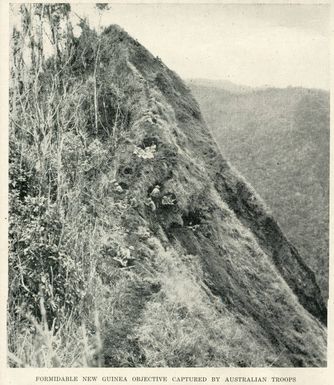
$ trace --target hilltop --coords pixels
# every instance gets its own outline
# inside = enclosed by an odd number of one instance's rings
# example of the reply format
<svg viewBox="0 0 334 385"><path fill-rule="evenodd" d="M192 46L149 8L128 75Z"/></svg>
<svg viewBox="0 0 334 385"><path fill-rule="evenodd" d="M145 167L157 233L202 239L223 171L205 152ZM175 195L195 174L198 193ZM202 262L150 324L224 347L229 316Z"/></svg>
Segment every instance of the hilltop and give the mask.
<svg viewBox="0 0 334 385"><path fill-rule="evenodd" d="M26 358L22 342L30 349L29 366L48 366L177 367L324 366L326 362L326 327L327 311L314 275L285 236L276 220L256 193L223 157L204 121L198 105L185 83L173 72L118 26L110 26L100 36L87 30L75 42L75 55L68 72L68 80L54 111L58 119L51 120L53 132L35 148L30 136L23 137L17 127L26 124L21 111L11 132L11 231L12 243L10 261L10 358L18 367ZM56 339L56 344L46 344L39 333L30 333L31 324L20 311L28 303L37 320L41 320L46 335ZM40 110L47 109L51 73L45 73ZM37 352L57 346L57 351L48 351L49 362L45 363ZM24 261L25 270L19 270L17 261ZM17 283L21 276L28 292ZM98 46L99 66L94 54ZM40 314L38 308L42 293L42 305Z"/></svg>

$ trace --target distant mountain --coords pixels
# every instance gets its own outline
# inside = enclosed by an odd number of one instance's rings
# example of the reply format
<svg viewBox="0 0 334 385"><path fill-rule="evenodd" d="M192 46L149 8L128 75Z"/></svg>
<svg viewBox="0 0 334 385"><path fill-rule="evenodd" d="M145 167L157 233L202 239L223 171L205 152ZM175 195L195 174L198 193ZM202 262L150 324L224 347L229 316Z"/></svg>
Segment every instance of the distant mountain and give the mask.
<svg viewBox="0 0 334 385"><path fill-rule="evenodd" d="M214 86L203 86L199 83L189 84L195 97L198 101L205 118L223 153L231 162L250 182L273 211L274 215L288 236L314 271L321 286L324 298L328 296L328 287L329 179L329 92L311 89L295 88L254 90L247 93L232 93L225 89L219 89L223 83L219 82Z"/></svg>
<svg viewBox="0 0 334 385"><path fill-rule="evenodd" d="M254 90L252 87L244 85L240 85L232 82L228 80L219 80L203 79L197 78L195 79L189 79L186 81L188 85L192 88L193 87L207 87L221 89L234 93L246 93L251 92Z"/></svg>

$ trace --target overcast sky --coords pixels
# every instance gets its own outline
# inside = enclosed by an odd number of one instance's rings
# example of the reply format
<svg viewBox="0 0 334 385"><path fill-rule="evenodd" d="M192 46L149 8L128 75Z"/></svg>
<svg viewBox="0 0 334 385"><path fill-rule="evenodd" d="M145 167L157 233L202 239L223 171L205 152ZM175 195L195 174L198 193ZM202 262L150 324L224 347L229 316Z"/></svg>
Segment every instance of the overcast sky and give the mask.
<svg viewBox="0 0 334 385"><path fill-rule="evenodd" d="M227 79L236 83L254 86L270 85L279 87L294 86L329 88L329 5L274 5L174 4L112 4L110 10L102 15L101 25L118 24L139 41L155 55L159 56L168 66L184 78ZM72 9L81 15L87 14L92 26L97 26L99 19L91 4L72 5Z"/></svg>

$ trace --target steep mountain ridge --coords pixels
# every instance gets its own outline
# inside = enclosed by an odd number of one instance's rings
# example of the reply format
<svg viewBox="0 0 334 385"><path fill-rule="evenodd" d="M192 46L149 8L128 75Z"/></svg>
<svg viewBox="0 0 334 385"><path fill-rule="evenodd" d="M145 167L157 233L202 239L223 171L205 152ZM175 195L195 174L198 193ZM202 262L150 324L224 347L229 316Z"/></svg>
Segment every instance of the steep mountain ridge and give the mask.
<svg viewBox="0 0 334 385"><path fill-rule="evenodd" d="M138 204L131 215L139 215L141 224L167 247L182 255L195 255L199 258L204 277L202 284L210 289L212 293L222 301L222 305L238 319L241 324L248 322L256 326L256 331L245 330L277 353L284 350L287 365L320 365L324 362L325 346L325 331L317 319L326 325L326 311L313 272L303 263L297 251L285 238L278 225L246 182L236 174L222 157L203 120L197 104L184 84L178 77L118 27L110 27L105 33L112 47L117 46L125 65L120 70L122 74L127 73L129 83L135 84L136 92L131 95L131 104L137 104L129 125L129 138L132 143L119 146L119 162L122 166L118 171L116 177L128 196L149 204ZM152 157L145 158L134 154L133 143L144 152L154 149ZM155 186L159 186L157 194L152 195ZM124 224L128 225L130 219L125 217ZM116 60L111 54L108 60Z"/></svg>
<svg viewBox="0 0 334 385"><path fill-rule="evenodd" d="M10 138L11 244L10 257L9 334L10 358L14 365L22 365L30 354L29 366L188 367L213 367L326 366L326 308L313 273L304 263L258 195L223 157L204 121L196 100L180 78L118 26L110 26L99 35L83 23L81 36L73 39L65 59L59 54L45 63L39 87L23 84L26 92L21 96L19 80L12 87L14 106L19 110L13 121ZM70 63L62 77L53 75L61 62ZM39 353L49 351L46 363ZM32 96L40 103L28 105ZM20 102L26 96L26 105Z"/></svg>

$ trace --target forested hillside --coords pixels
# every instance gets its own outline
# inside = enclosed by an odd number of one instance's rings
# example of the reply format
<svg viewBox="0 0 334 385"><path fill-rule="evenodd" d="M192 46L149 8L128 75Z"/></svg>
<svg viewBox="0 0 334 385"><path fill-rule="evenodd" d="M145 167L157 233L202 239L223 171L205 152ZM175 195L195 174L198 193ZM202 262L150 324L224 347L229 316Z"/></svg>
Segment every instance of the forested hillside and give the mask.
<svg viewBox="0 0 334 385"><path fill-rule="evenodd" d="M290 239L296 246L303 257L316 273L325 299L327 300L328 292L329 194L329 95L326 91L298 88L277 89L273 88L243 92L234 87L237 92L228 92L224 84L217 83L215 88L210 82L210 87L204 86L202 81L191 81L190 86L200 106L206 120L225 156L250 182L268 205Z"/></svg>
<svg viewBox="0 0 334 385"><path fill-rule="evenodd" d="M261 367L274 366L317 367L326 365L327 310L314 275L257 194L223 157L204 121L197 103L183 81L120 27L113 25L98 31L92 30L86 20L80 19L80 35L74 37L70 4L31 4L19 6L20 24L13 29L11 39L11 60L9 154L9 215L8 364L12 367ZM52 45L46 50L46 35ZM101 13L106 5L97 5Z"/></svg>

